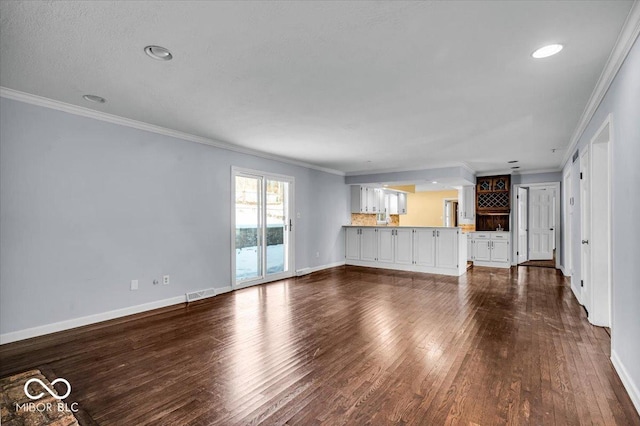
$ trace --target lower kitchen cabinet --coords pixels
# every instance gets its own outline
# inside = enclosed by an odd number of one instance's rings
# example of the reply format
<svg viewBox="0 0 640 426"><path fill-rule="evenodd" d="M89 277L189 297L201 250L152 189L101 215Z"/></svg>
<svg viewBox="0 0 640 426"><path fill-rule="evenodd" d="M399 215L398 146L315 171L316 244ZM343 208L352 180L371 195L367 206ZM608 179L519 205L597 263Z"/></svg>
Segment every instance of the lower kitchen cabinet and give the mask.
<svg viewBox="0 0 640 426"><path fill-rule="evenodd" d="M483 266L507 268L511 267L510 260L510 232L477 232L472 234L472 258L474 265Z"/></svg>
<svg viewBox="0 0 640 426"><path fill-rule="evenodd" d="M467 236L460 233L458 228L406 228L376 227L346 227L346 241L345 256L347 264L422 272L435 273L458 276L466 271L467 243Z"/></svg>

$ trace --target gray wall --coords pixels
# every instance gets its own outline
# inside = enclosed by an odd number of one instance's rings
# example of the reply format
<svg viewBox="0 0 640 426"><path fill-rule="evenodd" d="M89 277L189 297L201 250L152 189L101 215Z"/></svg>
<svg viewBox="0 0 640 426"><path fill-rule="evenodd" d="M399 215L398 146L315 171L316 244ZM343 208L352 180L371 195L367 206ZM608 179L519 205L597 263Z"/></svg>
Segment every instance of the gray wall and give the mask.
<svg viewBox="0 0 640 426"><path fill-rule="evenodd" d="M640 253L640 233L635 216L640 212L640 114L640 42L637 40L613 82L606 95L579 141L578 146L581 151L588 144L608 115L612 114L613 141L612 148L612 246L613 268L613 289L612 312L613 316L612 339L612 353L616 355L627 371L636 388L640 388L640 289L640 263L637 258ZM572 246L573 271L572 284L573 288L579 288L580 278L580 223L579 158L574 164L570 159L565 168L572 168L572 195L575 200Z"/></svg>
<svg viewBox="0 0 640 426"><path fill-rule="evenodd" d="M314 170L212 147L1 98L0 113L0 334L174 297L196 289L230 286L231 280L231 200L231 165L294 176L296 209L302 216L296 220L296 269L323 265L344 260L341 225L349 223L349 193L343 177ZM153 286L150 282L170 273L172 284ZM130 279L140 279L139 291L129 291Z"/></svg>

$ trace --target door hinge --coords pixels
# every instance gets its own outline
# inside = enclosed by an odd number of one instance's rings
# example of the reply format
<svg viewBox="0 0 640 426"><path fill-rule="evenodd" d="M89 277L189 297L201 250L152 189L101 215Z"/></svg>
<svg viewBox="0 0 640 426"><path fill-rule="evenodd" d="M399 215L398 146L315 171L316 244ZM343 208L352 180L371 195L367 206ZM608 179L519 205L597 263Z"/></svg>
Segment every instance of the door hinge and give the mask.
<svg viewBox="0 0 640 426"><path fill-rule="evenodd" d="M581 287L584 287L584 282L585 281L581 280Z"/></svg>
<svg viewBox="0 0 640 426"><path fill-rule="evenodd" d="M583 174L584 173L580 172L580 177L581 181L583 178Z"/></svg>
<svg viewBox="0 0 640 426"><path fill-rule="evenodd" d="M518 250L516 254L519 255L519 251Z"/></svg>

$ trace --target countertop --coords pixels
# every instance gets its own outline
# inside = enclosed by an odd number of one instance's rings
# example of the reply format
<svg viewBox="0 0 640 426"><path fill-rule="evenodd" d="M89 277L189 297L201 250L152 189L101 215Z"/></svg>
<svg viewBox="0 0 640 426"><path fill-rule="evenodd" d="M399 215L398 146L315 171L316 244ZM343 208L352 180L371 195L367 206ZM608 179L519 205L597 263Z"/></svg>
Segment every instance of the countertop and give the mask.
<svg viewBox="0 0 640 426"><path fill-rule="evenodd" d="M412 228L416 229L417 228L440 229L460 229L459 227L455 227L433 226L407 226L387 225L343 225L343 227L369 228L407 228L411 229Z"/></svg>

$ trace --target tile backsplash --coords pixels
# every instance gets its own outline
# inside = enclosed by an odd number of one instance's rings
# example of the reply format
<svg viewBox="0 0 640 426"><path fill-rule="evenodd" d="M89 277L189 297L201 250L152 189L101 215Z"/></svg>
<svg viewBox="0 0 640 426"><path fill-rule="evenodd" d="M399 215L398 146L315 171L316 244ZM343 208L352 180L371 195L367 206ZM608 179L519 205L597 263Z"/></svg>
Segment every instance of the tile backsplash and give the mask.
<svg viewBox="0 0 640 426"><path fill-rule="evenodd" d="M377 226L377 214L365 214L351 213L351 225L360 226ZM390 226L399 226L399 215L390 215L390 220L388 224Z"/></svg>

